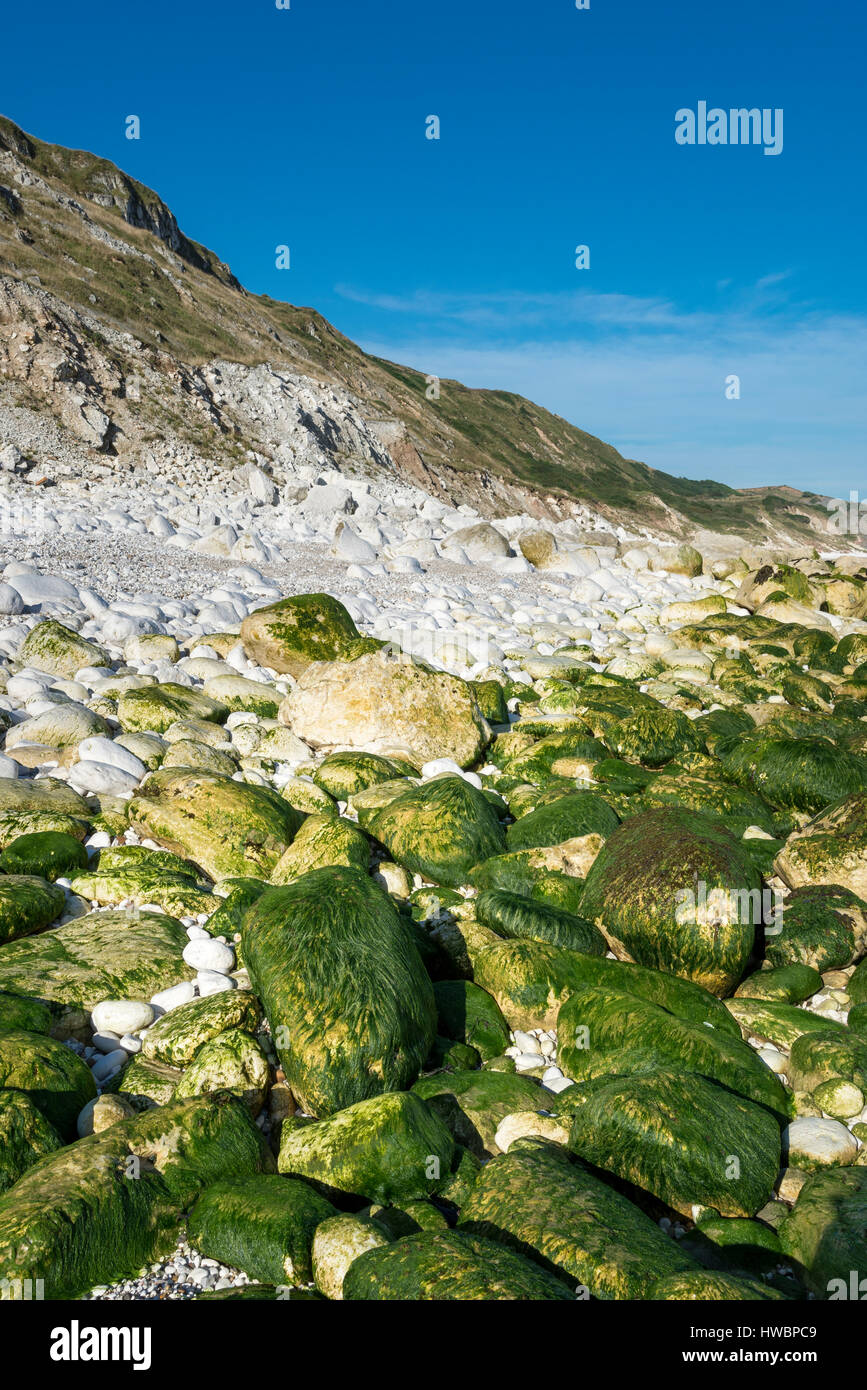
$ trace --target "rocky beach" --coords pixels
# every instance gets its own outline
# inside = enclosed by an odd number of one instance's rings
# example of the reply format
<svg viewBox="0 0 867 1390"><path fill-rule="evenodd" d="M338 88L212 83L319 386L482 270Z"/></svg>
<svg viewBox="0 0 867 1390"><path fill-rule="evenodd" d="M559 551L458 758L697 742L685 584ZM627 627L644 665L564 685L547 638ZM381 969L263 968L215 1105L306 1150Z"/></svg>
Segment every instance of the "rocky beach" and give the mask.
<svg viewBox="0 0 867 1390"><path fill-rule="evenodd" d="M518 397L445 383L439 415L413 373L362 353L311 311L248 295L214 254L186 239L158 197L106 162L34 140L4 118L0 151L0 535L0 1299L63 1301L820 1301L856 1297L867 1252L867 558L858 533L834 533L830 499L784 487L735 490L659 474Z"/></svg>

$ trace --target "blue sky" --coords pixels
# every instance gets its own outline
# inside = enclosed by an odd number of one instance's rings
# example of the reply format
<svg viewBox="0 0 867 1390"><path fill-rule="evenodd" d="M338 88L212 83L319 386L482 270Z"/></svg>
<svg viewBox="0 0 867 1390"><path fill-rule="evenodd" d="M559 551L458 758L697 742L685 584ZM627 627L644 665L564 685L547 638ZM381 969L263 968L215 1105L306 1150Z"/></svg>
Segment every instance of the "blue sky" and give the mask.
<svg viewBox="0 0 867 1390"><path fill-rule="evenodd" d="M40 138L101 152L161 193L187 233L213 248L250 289L317 308L363 347L434 374L524 393L633 456L674 473L744 485L784 481L836 495L867 487L865 218L863 61L867 16L853 1L737 0L711 7L692 0L591 0L587 11L568 0L295 0L283 11L270 0L128 6L96 0L81 8L44 0L37 21L21 7L4 16L5 48L28 58L5 67L0 109ZM755 146L678 146L675 112L704 100L711 107L783 108L784 146L776 157ZM578 244L590 246L590 270L574 268ZM125 117L141 119L141 139L125 139ZM291 269L275 268L275 247L291 248ZM425 139L426 116L441 120L441 139ZM725 399L725 379L740 377L740 400Z"/></svg>

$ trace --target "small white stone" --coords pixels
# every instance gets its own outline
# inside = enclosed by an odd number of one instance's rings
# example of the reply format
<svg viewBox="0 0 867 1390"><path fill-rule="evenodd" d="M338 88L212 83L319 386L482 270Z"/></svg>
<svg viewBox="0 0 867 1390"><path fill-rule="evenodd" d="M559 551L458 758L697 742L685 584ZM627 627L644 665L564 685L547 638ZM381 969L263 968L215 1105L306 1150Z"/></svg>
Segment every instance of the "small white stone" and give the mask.
<svg viewBox="0 0 867 1390"><path fill-rule="evenodd" d="M154 1020L154 1012L150 1003L134 1000L105 1000L96 1005L91 1015L94 1028L99 1033L113 1033L119 1037L126 1032L135 1033L141 1028L148 1027Z"/></svg>
<svg viewBox="0 0 867 1390"><path fill-rule="evenodd" d="M185 981L159 992L152 997L150 1002L159 1013L169 1012L178 1007L192 1001L196 996L196 990L192 981Z"/></svg>
<svg viewBox="0 0 867 1390"><path fill-rule="evenodd" d="M196 981L200 997L205 997L220 992L231 990L237 988L236 981L226 974L210 970L205 970L198 973Z"/></svg>
<svg viewBox="0 0 867 1390"><path fill-rule="evenodd" d="M235 960L234 952L229 946L210 938L205 940L191 940L183 951L183 959L190 967L199 971L211 971L226 975L234 968Z"/></svg>
<svg viewBox="0 0 867 1390"><path fill-rule="evenodd" d="M94 1064L92 1068L92 1075L95 1081L100 1082L106 1080L118 1070L121 1066L125 1065L128 1059L128 1055L125 1050L119 1048L100 1057Z"/></svg>

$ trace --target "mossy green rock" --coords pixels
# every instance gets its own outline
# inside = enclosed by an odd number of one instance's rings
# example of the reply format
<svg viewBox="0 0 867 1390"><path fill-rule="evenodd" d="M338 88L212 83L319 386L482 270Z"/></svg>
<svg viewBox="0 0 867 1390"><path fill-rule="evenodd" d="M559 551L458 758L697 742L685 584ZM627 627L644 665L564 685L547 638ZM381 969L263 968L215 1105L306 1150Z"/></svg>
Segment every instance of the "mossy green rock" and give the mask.
<svg viewBox="0 0 867 1390"><path fill-rule="evenodd" d="M220 1180L232 1181L273 1170L274 1162L265 1140L239 1100L223 1095L172 1104L118 1123L40 1160L0 1200L0 1279L43 1278L47 1299L76 1298L94 1285L133 1276L145 1265L173 1249L180 1218L202 1189Z"/></svg>
<svg viewBox="0 0 867 1390"><path fill-rule="evenodd" d="M439 1073L422 1078L412 1089L446 1125L456 1141L480 1157L488 1157L499 1152L495 1139L496 1132L506 1115L523 1111L553 1108L553 1096L536 1082L525 1076L488 1070Z"/></svg>
<svg viewBox="0 0 867 1390"><path fill-rule="evenodd" d="M145 1057L176 1067L188 1067L203 1046L230 1029L239 1028L250 1034L255 1033L261 1019L261 1005L251 990L226 990L213 995L195 999L163 1015L148 1029L142 1041L142 1052Z"/></svg>
<svg viewBox="0 0 867 1390"><path fill-rule="evenodd" d="M268 892L248 911L242 934L243 956L254 988L263 1002L288 1083L306 1111L323 1116L384 1091L400 1090L413 1083L435 1038L436 1014L432 987L416 950L410 926L398 913L389 897L364 873L351 867L317 869L287 886Z"/></svg>
<svg viewBox="0 0 867 1390"><path fill-rule="evenodd" d="M17 1029L39 1033L49 1033L52 1025L52 1014L50 1009L38 1000L6 991L0 990L0 1030Z"/></svg>
<svg viewBox="0 0 867 1390"><path fill-rule="evenodd" d="M483 793L460 777L445 777L408 790L385 806L369 822L370 833L384 844L394 860L408 869L436 882L456 887L467 882L470 869L479 862L502 851L505 846L505 837L496 811Z"/></svg>
<svg viewBox="0 0 867 1390"><path fill-rule="evenodd" d="M232 711L245 711L254 713L263 718L276 718L282 696L273 685L239 675L227 674L209 678L205 683L204 694Z"/></svg>
<svg viewBox="0 0 867 1390"><path fill-rule="evenodd" d="M416 777L419 769L405 760L385 757L365 752L346 750L328 755L318 766L314 775L314 783L336 799L344 800L353 794L380 783L406 777Z"/></svg>
<svg viewBox="0 0 867 1390"><path fill-rule="evenodd" d="M280 1285L309 1284L313 1277L311 1253L313 1237L317 1226L335 1213L335 1208L307 1183L276 1175L263 1174L234 1183L221 1182L204 1190L192 1209L188 1229L189 1240L204 1256L242 1270L255 1280Z"/></svg>
<svg viewBox="0 0 867 1390"><path fill-rule="evenodd" d="M801 1003L822 989L822 978L818 970L809 965L796 962L759 970L750 975L740 984L735 992L736 997L754 998L787 1003Z"/></svg>
<svg viewBox="0 0 867 1390"><path fill-rule="evenodd" d="M71 891L89 901L101 905L114 906L128 902L140 905L155 904L172 916L196 915L209 912L213 905L213 897L201 888L190 874L175 871L145 862L125 868L89 871L74 875L71 880Z"/></svg>
<svg viewBox="0 0 867 1390"><path fill-rule="evenodd" d="M503 1054L510 1043L509 1027L494 998L478 985L465 980L437 981L433 987L436 1006L438 1031L445 1037L464 1043L476 1049L484 1061Z"/></svg>
<svg viewBox="0 0 867 1390"><path fill-rule="evenodd" d="M583 894L583 880L572 873L549 867L553 863L564 863L568 853L568 842L565 842L562 853L558 854L559 847L546 847L494 856L474 868L469 874L469 883L480 891L487 889L499 889L548 903L578 915Z"/></svg>
<svg viewBox="0 0 867 1390"><path fill-rule="evenodd" d="M89 1012L104 999L149 999L156 993L194 975L181 958L188 939L182 924L167 915L152 913L133 914L111 911L86 915L40 935L9 943L0 950L0 989L63 1005L74 1006Z"/></svg>
<svg viewBox="0 0 867 1390"><path fill-rule="evenodd" d="M858 1033L839 1026L834 1028L803 1033L792 1044L787 1072L793 1089L799 1092L814 1093L823 1083L842 1079L867 1091L867 1038Z"/></svg>
<svg viewBox="0 0 867 1390"><path fill-rule="evenodd" d="M105 1089L127 1098L137 1110L146 1110L158 1106L166 1106L174 1099L176 1090L183 1074L181 1070L145 1057L140 1053L131 1058L129 1063L119 1075L110 1079Z"/></svg>
<svg viewBox="0 0 867 1390"><path fill-rule="evenodd" d="M0 855L0 869L6 874L20 874L38 877L53 882L59 877L68 877L88 864L88 852L79 839L65 833L53 831L43 831L19 836L9 843Z"/></svg>
<svg viewBox="0 0 867 1390"><path fill-rule="evenodd" d="M532 1258L564 1280L585 1286L594 1299L641 1299L660 1276L690 1270L695 1264L643 1211L588 1170L586 1165L558 1146L541 1140L523 1139L483 1168L461 1213L459 1230L500 1242Z"/></svg>
<svg viewBox="0 0 867 1390"><path fill-rule="evenodd" d="M605 956L607 949L605 939L592 923L581 917L546 903L535 901L527 897L497 889L482 891L475 902L477 919L506 938L523 938L548 943L593 956Z"/></svg>
<svg viewBox="0 0 867 1390"><path fill-rule="evenodd" d="M522 816L509 827L506 836L509 851L513 851L558 845L566 840L595 833L605 837L615 832L619 822L616 814L602 797L590 792L582 792L561 797Z"/></svg>
<svg viewBox="0 0 867 1390"><path fill-rule="evenodd" d="M846 1030L842 1024L794 1005L766 1000L739 997L726 1001L726 1006L741 1028L742 1032L773 1043L778 1047L790 1047L803 1033L838 1032L842 1037Z"/></svg>
<svg viewBox="0 0 867 1390"><path fill-rule="evenodd" d="M0 943L13 941L30 935L41 930L62 913L66 902L64 890L40 877L7 873L0 877Z"/></svg>
<svg viewBox="0 0 867 1390"><path fill-rule="evenodd" d="M695 1271L663 1277L655 1284L646 1296L651 1301L707 1301L711 1302L750 1301L785 1301L786 1295L756 1280L738 1276L719 1271Z"/></svg>
<svg viewBox="0 0 867 1390"><path fill-rule="evenodd" d="M178 721L195 719L222 724L230 711L224 703L210 698L199 691L173 682L123 691L118 701L117 716L125 733L144 731L162 734Z"/></svg>
<svg viewBox="0 0 867 1390"><path fill-rule="evenodd" d="M867 903L847 889L834 885L823 884L796 888L786 898L781 916L781 931L767 937L766 957L773 965L800 964L821 972L849 966L867 951Z"/></svg>
<svg viewBox="0 0 867 1390"><path fill-rule="evenodd" d="M30 631L18 651L17 660L20 667L31 667L61 678L72 678L83 667L108 667L111 659L106 649L83 638L78 634L53 619L40 621Z"/></svg>
<svg viewBox="0 0 867 1390"><path fill-rule="evenodd" d="M785 1121L789 1112L785 1089L774 1073L746 1042L701 1023L687 1022L646 999L627 995L615 988L601 985L577 991L561 1008L558 1024L558 1063L566 1075L578 1082L615 1074L651 1073L659 1069L699 1073L741 1096L768 1107Z"/></svg>
<svg viewBox="0 0 867 1390"><path fill-rule="evenodd" d="M867 959L857 966L849 980L848 991L850 998L854 1004L867 1003Z"/></svg>
<svg viewBox="0 0 867 1390"><path fill-rule="evenodd" d="M298 830L291 845L278 860L271 874L271 884L284 885L294 881L312 870L330 866L348 866L367 871L370 860L370 843L362 832L350 822L334 815L309 815Z"/></svg>
<svg viewBox="0 0 867 1390"><path fill-rule="evenodd" d="M230 876L267 878L299 828L303 818L284 798L269 788L245 784L217 774L162 770L151 774L139 795L130 802L130 817L134 828L142 835L190 859L214 879Z"/></svg>
<svg viewBox="0 0 867 1390"><path fill-rule="evenodd" d="M67 1140L74 1137L77 1116L82 1107L96 1096L96 1087L87 1065L65 1044L43 1034L17 1030L0 1031L0 1087L11 1087L26 1093L45 1119Z"/></svg>
<svg viewBox="0 0 867 1390"><path fill-rule="evenodd" d="M602 929L616 955L689 978L718 996L730 992L741 977L753 946L756 925L761 921L761 880L741 845L718 820L670 806L631 817L606 841L588 874L582 901L582 912Z"/></svg>
<svg viewBox="0 0 867 1390"><path fill-rule="evenodd" d="M349 1301L573 1301L574 1293L568 1286L533 1262L499 1244L453 1231L445 1232L425 1232L364 1253L350 1267L343 1284L343 1299Z"/></svg>
<svg viewBox="0 0 867 1390"><path fill-rule="evenodd" d="M652 1075L603 1078L583 1088L587 1101L574 1109L569 1145L581 1158L656 1196L687 1216L696 1204L714 1207L721 1215L751 1217L770 1199L780 1166L781 1143L779 1123L769 1111L692 1072L659 1070Z"/></svg>
<svg viewBox="0 0 867 1390"><path fill-rule="evenodd" d="M512 1028L556 1027L561 1006L569 995L589 985L607 985L648 999L675 1014L696 1023L710 1022L716 1030L737 1036L740 1030L723 1004L701 987L679 977L633 964L589 956L543 943L514 940L484 946L473 953L473 978L496 999Z"/></svg>
<svg viewBox="0 0 867 1390"><path fill-rule="evenodd" d="M508 706L504 690L499 681L495 680L474 681L469 682L474 693L480 710L485 719L493 726L508 724L509 720Z"/></svg>
<svg viewBox="0 0 867 1390"><path fill-rule="evenodd" d="M253 613L243 620L241 627L241 640L248 657L280 674L289 674L296 678L312 663L342 659L347 660L359 653L359 645L363 641L349 613L339 601L329 595L312 593L288 597Z"/></svg>
<svg viewBox="0 0 867 1390"><path fill-rule="evenodd" d="M778 1230L782 1249L803 1271L810 1288L822 1298L837 1299L851 1298L851 1272L856 1271L857 1281L864 1278L865 1241L867 1237L867 1166L852 1166L827 1169L810 1176L802 1187L795 1206ZM862 1289L855 1297L863 1297Z"/></svg>
<svg viewBox="0 0 867 1390"><path fill-rule="evenodd" d="M663 772L640 796L641 807L649 809L672 804L687 806L698 812L719 818L739 839L750 826L757 826L770 835L775 832L775 817L771 807L758 795L747 789L702 772L691 773L680 770Z"/></svg>
<svg viewBox="0 0 867 1390"><path fill-rule="evenodd" d="M757 1275L762 1273L773 1274L777 1266L782 1262L779 1238L775 1230L764 1224L763 1220L753 1220L741 1217L725 1217L709 1213L701 1215L696 1227L685 1236L681 1246L707 1268L729 1271L738 1274ZM787 1214L787 1208L781 1203L782 1216Z"/></svg>
<svg viewBox="0 0 867 1390"><path fill-rule="evenodd" d="M269 889L270 885L256 878L230 878L221 881L219 887L224 896L216 898L220 905L207 920L206 929L212 936L226 935L229 939L240 932L247 910Z"/></svg>
<svg viewBox="0 0 867 1390"><path fill-rule="evenodd" d="M314 1124L292 1129L283 1125L278 1166L281 1173L306 1179L328 1193L350 1195L385 1204L403 1199L423 1197L437 1192L450 1172L454 1151L452 1135L436 1114L411 1092L392 1092L357 1103Z"/></svg>
<svg viewBox="0 0 867 1390"><path fill-rule="evenodd" d="M822 738L792 738L758 731L755 735L737 736L730 747L720 752L723 766L732 779L752 788L774 806L816 812L843 798L867 789L867 758L847 751Z"/></svg>
<svg viewBox="0 0 867 1390"><path fill-rule="evenodd" d="M684 714L666 708L640 710L620 721L608 732L606 742L621 758L651 767L659 767L681 753L689 751L702 751L703 741L701 734Z"/></svg>
<svg viewBox="0 0 867 1390"><path fill-rule="evenodd" d="M175 1090L175 1098L180 1099L226 1091L241 1098L254 1117L259 1114L266 1098L270 1077L268 1060L257 1040L240 1028L229 1028L205 1043L185 1071Z"/></svg>
<svg viewBox="0 0 867 1390"><path fill-rule="evenodd" d="M3 1087L0 1091L0 1194L6 1191L39 1159L63 1147L63 1140L57 1130L45 1117L25 1091Z"/></svg>
<svg viewBox="0 0 867 1390"><path fill-rule="evenodd" d="M776 862L776 870L791 888L826 884L848 889L862 900L867 901L867 793L861 792L836 803L790 837Z"/></svg>

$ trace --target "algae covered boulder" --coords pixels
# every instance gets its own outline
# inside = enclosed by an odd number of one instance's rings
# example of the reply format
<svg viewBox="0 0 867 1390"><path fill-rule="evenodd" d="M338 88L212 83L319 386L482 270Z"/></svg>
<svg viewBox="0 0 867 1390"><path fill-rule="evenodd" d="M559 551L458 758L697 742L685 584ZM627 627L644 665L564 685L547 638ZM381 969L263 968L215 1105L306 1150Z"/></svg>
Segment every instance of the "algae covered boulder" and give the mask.
<svg viewBox="0 0 867 1390"><path fill-rule="evenodd" d="M65 891L42 878L28 875L6 873L0 877L0 943L7 942L30 935L41 930L63 911L65 904Z"/></svg>
<svg viewBox="0 0 867 1390"><path fill-rule="evenodd" d="M343 1283L343 1298L348 1301L572 1301L575 1295L570 1287L545 1269L502 1245L455 1231L425 1232L364 1253L351 1266Z"/></svg>
<svg viewBox="0 0 867 1390"><path fill-rule="evenodd" d="M503 1243L538 1260L566 1281L583 1285L595 1299L645 1298L657 1278L693 1269L694 1261L630 1200L606 1184L570 1153L544 1140L522 1139L483 1168L461 1213L459 1230Z"/></svg>
<svg viewBox="0 0 867 1390"><path fill-rule="evenodd" d="M862 792L837 802L789 838L775 865L776 871L790 887L795 888L811 885L834 885L848 889L863 900L867 900L867 793Z"/></svg>
<svg viewBox="0 0 867 1390"><path fill-rule="evenodd" d="M209 697L200 691L172 682L125 690L118 699L117 716L125 733L145 731L162 734L179 720L199 720L221 724L229 712L225 704Z"/></svg>
<svg viewBox="0 0 867 1390"><path fill-rule="evenodd" d="M747 1043L706 1023L693 1023L678 1017L647 999L625 994L614 986L596 985L579 990L564 1003L558 1019L559 1064L565 1073L577 1082L615 1074L627 1075L666 1069L698 1072L741 1096L768 1107L784 1119L788 1116L786 1093L778 1078Z"/></svg>
<svg viewBox="0 0 867 1390"><path fill-rule="evenodd" d="M176 1067L188 1066L202 1047L229 1029L240 1028L249 1033L255 1033L262 1015L259 1002L251 990L224 990L203 998L197 998L166 1013L147 1030L142 1042L142 1051L145 1057Z"/></svg>
<svg viewBox="0 0 867 1390"><path fill-rule="evenodd" d="M619 722L608 732L607 741L612 750L626 761L634 761L649 767L659 767L684 752L701 751L703 746L701 733L694 728L691 720L678 711L661 708L639 710Z"/></svg>
<svg viewBox="0 0 867 1390"><path fill-rule="evenodd" d="M314 869L330 866L344 866L367 870L370 860L370 845L365 836L350 822L334 815L309 815L302 824L291 845L278 860L271 874L271 884L286 885Z"/></svg>
<svg viewBox="0 0 867 1390"><path fill-rule="evenodd" d="M587 1084L575 1097L569 1145L581 1158L660 1198L676 1210L690 1216L694 1204L714 1207L721 1215L752 1217L770 1198L780 1167L781 1141L779 1124L769 1111L694 1073L661 1069L648 1076L608 1077Z"/></svg>
<svg viewBox="0 0 867 1390"><path fill-rule="evenodd" d="M756 926L761 922L763 904L760 877L739 842L717 819L669 806L631 817L606 841L586 879L581 911L601 928L618 957L687 977L719 996L731 991L742 975L753 946Z"/></svg>
<svg viewBox="0 0 867 1390"><path fill-rule="evenodd" d="M434 1041L436 1014L432 986L419 958L410 928L384 892L364 872L350 867L316 869L289 885L267 892L248 912L242 932L243 955L254 989L262 1000L289 1086L306 1111L323 1116L382 1092L403 1089L414 1081Z"/></svg>
<svg viewBox="0 0 867 1390"><path fill-rule="evenodd" d="M418 775L418 768L403 759L389 758L361 751L345 750L328 755L318 766L314 775L315 784L337 799L345 799L355 793L382 782Z"/></svg>
<svg viewBox="0 0 867 1390"><path fill-rule="evenodd" d="M654 1301L776 1301L785 1301L787 1295L757 1280L714 1270L699 1270L665 1276L658 1281L644 1297Z"/></svg>
<svg viewBox="0 0 867 1390"><path fill-rule="evenodd" d="M562 1004L570 994L589 985L609 985L652 1001L680 1017L699 1023L708 1022L721 1031L737 1036L740 1031L724 1005L706 990L686 979L634 964L590 956L545 943L526 940L512 940L485 944L473 953L473 979L494 997L512 1028L555 1027Z"/></svg>
<svg viewBox="0 0 867 1390"><path fill-rule="evenodd" d="M46 619L36 624L28 634L18 652L18 662L23 667L28 666L61 678L73 678L82 667L107 667L110 663L110 656L106 649L83 638L77 633L52 619Z"/></svg>
<svg viewBox="0 0 867 1390"><path fill-rule="evenodd" d="M437 1028L440 1035L466 1044L476 1049L483 1061L503 1054L510 1043L509 1027L494 998L478 985L465 980L447 980L434 982L434 994L437 1012Z"/></svg>
<svg viewBox="0 0 867 1390"><path fill-rule="evenodd" d="M465 884L472 867L492 855L500 854L505 846L505 837L496 811L484 794L461 777L444 777L408 790L380 809L369 823L370 833L384 844L394 859L412 872L449 886Z"/></svg>
<svg viewBox="0 0 867 1390"><path fill-rule="evenodd" d="M327 594L309 593L286 598L266 607L258 609L242 621L241 638L246 654L259 665L297 678L313 663L349 659L375 644L361 637L348 611L338 600Z"/></svg>
<svg viewBox="0 0 867 1390"><path fill-rule="evenodd" d="M766 938L766 959L775 964L800 964L821 972L848 966L861 958L867 951L867 903L849 890L832 884L818 884L794 889L786 898L781 916L780 930Z"/></svg>
<svg viewBox="0 0 867 1390"><path fill-rule="evenodd" d="M783 1252L801 1268L811 1289L821 1297L831 1300L863 1297L863 1284L852 1295L851 1274L856 1271L856 1286L864 1278L867 1231L867 1166L851 1166L828 1169L811 1175L803 1185L793 1210L781 1224L778 1231Z"/></svg>
<svg viewBox="0 0 867 1390"><path fill-rule="evenodd" d="M491 1156L499 1151L495 1136L502 1121L509 1114L550 1108L552 1096L530 1078L511 1073L486 1070L441 1072L423 1078L413 1086L413 1093L422 1099L447 1127L456 1141L480 1157Z"/></svg>
<svg viewBox="0 0 867 1390"><path fill-rule="evenodd" d="M10 1087L25 1093L47 1121L67 1140L74 1137L77 1116L82 1107L96 1095L96 1087L87 1065L65 1044L43 1034L11 1029L0 1033L0 1087Z"/></svg>
<svg viewBox="0 0 867 1390"><path fill-rule="evenodd" d="M796 738L760 731L753 735L739 736L721 754L723 766L733 779L751 787L774 806L816 812L841 799L867 790L867 758L844 749L823 738Z"/></svg>
<svg viewBox="0 0 867 1390"><path fill-rule="evenodd" d="M489 727L481 714L472 688L461 678L433 669L407 656L394 657L386 651L365 654L353 660L325 661L304 669L295 688L281 706L279 718L300 738L315 748L372 748L387 755L396 745L411 750L413 761L420 764L437 758L450 758L466 768L480 756L490 737Z"/></svg>
<svg viewBox="0 0 867 1390"><path fill-rule="evenodd" d="M87 865L88 861L87 851L79 839L69 834L55 831L42 831L19 836L10 842L0 854L0 868L5 874L34 876L52 882L59 877L70 876Z"/></svg>
<svg viewBox="0 0 867 1390"><path fill-rule="evenodd" d="M267 878L304 819L283 797L268 787L252 786L222 775L170 769L153 773L130 805L131 824L142 835L191 860L214 879L230 876Z"/></svg>
<svg viewBox="0 0 867 1390"><path fill-rule="evenodd" d="M280 1173L306 1179L327 1192L362 1197L370 1201L386 1203L425 1196L440 1190L450 1171L455 1147L447 1126L413 1093L390 1092L352 1105L313 1124L295 1128L283 1127L278 1164Z"/></svg>
<svg viewBox="0 0 867 1390"><path fill-rule="evenodd" d="M52 1024L52 1013L48 1006L36 999L4 990L0 990L0 1031L6 1031L10 1029L22 1029L29 1032L50 1033Z"/></svg>
<svg viewBox="0 0 867 1390"><path fill-rule="evenodd" d="M0 951L0 990L90 1011L104 999L146 999L194 974L183 960L183 951L189 940L181 923L164 914L109 911L85 915L42 934L8 943Z"/></svg>
<svg viewBox="0 0 867 1390"><path fill-rule="evenodd" d="M262 1174L234 1182L220 1182L206 1188L193 1207L188 1228L190 1243L205 1256L242 1270L254 1279L273 1284L308 1284L312 1279L312 1243L317 1226L334 1215L334 1207L307 1183L272 1174Z"/></svg>
<svg viewBox="0 0 867 1390"><path fill-rule="evenodd" d="M507 842L509 851L555 846L573 838L596 834L605 837L613 833L618 825L618 817L603 798L591 792L581 792L559 798L540 806L517 819L508 829Z"/></svg>
<svg viewBox="0 0 867 1390"><path fill-rule="evenodd" d="M603 956L607 949L605 939L595 926L584 918L547 903L536 901L518 894L492 889L481 893L476 901L477 919L506 938L522 938L546 942L590 955Z"/></svg>
<svg viewBox="0 0 867 1390"><path fill-rule="evenodd" d="M12 1186L25 1171L41 1158L63 1147L63 1139L56 1129L33 1102L33 1098L24 1091L6 1087L0 1089L0 1195Z"/></svg>
<svg viewBox="0 0 867 1390"><path fill-rule="evenodd" d="M174 1092L175 1098L179 1099L225 1091L240 1097L254 1117L258 1115L264 1103L270 1080L268 1061L257 1041L240 1028L229 1028L204 1044L185 1071Z"/></svg>
<svg viewBox="0 0 867 1390"><path fill-rule="evenodd" d="M95 1285L134 1275L147 1263L166 1254L175 1246L179 1220L201 1190L219 1180L234 1181L274 1169L273 1155L242 1103L233 1097L220 1095L170 1104L116 1124L40 1160L0 1199L0 1280L43 1279L47 1299L75 1298Z"/></svg>
<svg viewBox="0 0 867 1390"><path fill-rule="evenodd" d="M200 885L191 873L171 869L147 860L122 868L89 870L73 875L70 886L72 892L97 905L115 906L121 904L155 905L176 917L210 912L214 899Z"/></svg>

